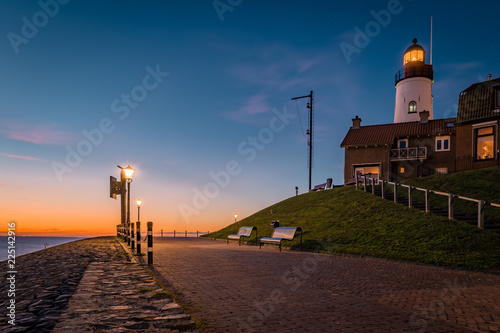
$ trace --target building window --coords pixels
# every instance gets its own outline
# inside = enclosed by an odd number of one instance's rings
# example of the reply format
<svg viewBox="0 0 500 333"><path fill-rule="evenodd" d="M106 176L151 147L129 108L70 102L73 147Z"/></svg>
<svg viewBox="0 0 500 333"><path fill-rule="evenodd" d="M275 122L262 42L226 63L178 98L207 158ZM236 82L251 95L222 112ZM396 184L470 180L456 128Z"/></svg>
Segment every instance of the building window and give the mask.
<svg viewBox="0 0 500 333"><path fill-rule="evenodd" d="M496 108L500 108L500 89L497 89L496 92Z"/></svg>
<svg viewBox="0 0 500 333"><path fill-rule="evenodd" d="M479 128L475 130L475 136L476 160L486 160L494 158L494 126Z"/></svg>
<svg viewBox="0 0 500 333"><path fill-rule="evenodd" d="M417 111L417 103L415 101L411 101L409 104L408 114L409 113L416 113Z"/></svg>
<svg viewBox="0 0 500 333"><path fill-rule="evenodd" d="M405 168L404 167L400 167L400 173L402 173L400 174L405 173Z"/></svg>
<svg viewBox="0 0 500 333"><path fill-rule="evenodd" d="M450 137L448 136L442 136L440 137L436 137L435 150L436 152L443 151L449 151L450 149Z"/></svg>
<svg viewBox="0 0 500 333"><path fill-rule="evenodd" d="M398 146L396 146L400 149L403 149L408 148L408 139L402 139L398 140Z"/></svg>

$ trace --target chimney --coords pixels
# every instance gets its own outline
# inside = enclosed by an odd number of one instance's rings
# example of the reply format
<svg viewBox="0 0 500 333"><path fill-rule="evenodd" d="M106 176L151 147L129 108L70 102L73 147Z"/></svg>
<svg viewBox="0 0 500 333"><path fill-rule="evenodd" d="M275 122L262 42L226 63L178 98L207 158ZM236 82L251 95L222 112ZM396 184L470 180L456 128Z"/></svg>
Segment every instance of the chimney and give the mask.
<svg viewBox="0 0 500 333"><path fill-rule="evenodd" d="M492 76L492 74L488 74L487 77L489 82L491 80Z"/></svg>
<svg viewBox="0 0 500 333"><path fill-rule="evenodd" d="M361 125L360 125L362 120L358 116L357 114L356 116L353 120L352 118L353 124L352 128L355 129L357 129L361 127Z"/></svg>
<svg viewBox="0 0 500 333"><path fill-rule="evenodd" d="M429 111L424 110L419 113L420 117L420 123L428 123L429 113Z"/></svg>

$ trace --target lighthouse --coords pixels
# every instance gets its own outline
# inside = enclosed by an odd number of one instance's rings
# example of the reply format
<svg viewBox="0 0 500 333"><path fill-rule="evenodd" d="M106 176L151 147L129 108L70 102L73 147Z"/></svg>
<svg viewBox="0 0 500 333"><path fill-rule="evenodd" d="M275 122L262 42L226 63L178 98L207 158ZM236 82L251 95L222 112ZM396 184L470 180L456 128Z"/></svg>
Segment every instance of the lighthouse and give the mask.
<svg viewBox="0 0 500 333"><path fill-rule="evenodd" d="M423 47L416 43L418 39L414 38L411 45L406 50L403 57L403 68L395 74L395 81L396 95L395 102L394 123L398 123L416 121L420 120L419 113L425 110L429 112L428 120L433 120L433 98L432 94L433 74L433 69L432 64L425 64L425 57L426 53Z"/></svg>

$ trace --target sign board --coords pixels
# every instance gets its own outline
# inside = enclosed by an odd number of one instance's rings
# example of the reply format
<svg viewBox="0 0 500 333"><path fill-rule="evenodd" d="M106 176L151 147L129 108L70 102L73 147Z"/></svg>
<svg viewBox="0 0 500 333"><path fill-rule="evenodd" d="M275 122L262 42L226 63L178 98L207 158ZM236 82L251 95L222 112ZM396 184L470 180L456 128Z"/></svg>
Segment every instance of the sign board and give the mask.
<svg viewBox="0 0 500 333"><path fill-rule="evenodd" d="M116 177L110 176L110 198L116 199L117 195L120 195L121 193L121 183L117 181Z"/></svg>

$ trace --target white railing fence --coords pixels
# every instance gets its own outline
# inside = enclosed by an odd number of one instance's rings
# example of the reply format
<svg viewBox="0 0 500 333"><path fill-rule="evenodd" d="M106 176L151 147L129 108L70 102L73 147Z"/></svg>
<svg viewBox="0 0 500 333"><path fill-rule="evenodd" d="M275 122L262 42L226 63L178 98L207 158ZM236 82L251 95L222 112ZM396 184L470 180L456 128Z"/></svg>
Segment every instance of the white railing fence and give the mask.
<svg viewBox="0 0 500 333"><path fill-rule="evenodd" d="M385 198L385 188L387 184L392 185L394 196L394 202L398 204L398 187L407 188L408 198L408 206L413 208L413 198L414 190L424 192L425 211L430 213L430 194L434 194L444 196L448 198L448 219L454 219L454 207L456 198L477 203L477 224L478 228L484 228L484 210L487 205L494 207L500 207L500 204L493 203L478 199L470 198L449 193L431 190L412 186L395 182L386 181L366 176L362 176L360 177L356 177L355 181L356 189L359 189L359 184L363 184L363 190L366 192L369 185L371 185L371 192L375 194L376 185L380 185L382 198Z"/></svg>

